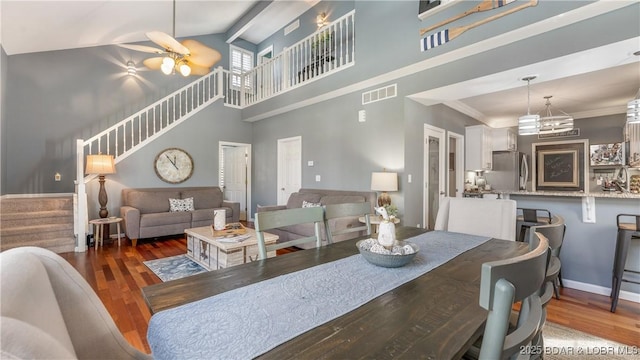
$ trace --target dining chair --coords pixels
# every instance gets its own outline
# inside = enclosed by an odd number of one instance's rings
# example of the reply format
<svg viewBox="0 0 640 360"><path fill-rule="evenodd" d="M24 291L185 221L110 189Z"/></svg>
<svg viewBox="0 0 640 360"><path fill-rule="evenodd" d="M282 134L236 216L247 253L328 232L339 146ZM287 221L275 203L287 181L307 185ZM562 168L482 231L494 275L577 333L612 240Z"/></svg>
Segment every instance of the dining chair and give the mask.
<svg viewBox="0 0 640 360"><path fill-rule="evenodd" d="M371 209L371 204L368 202L361 202L359 203L349 203L326 205L324 213L325 230L328 244L331 244L336 238L340 241L366 235L369 236L372 234L370 217ZM364 224L359 221L360 217L364 217Z"/></svg>
<svg viewBox="0 0 640 360"><path fill-rule="evenodd" d="M462 233L481 236L486 236L498 239L509 240L515 240L516 214L516 204L515 200L499 199L465 198L457 198L445 197L440 203L435 223L434 230L439 230Z"/></svg>
<svg viewBox="0 0 640 360"><path fill-rule="evenodd" d="M547 306L553 297L554 293L554 286L552 282L547 280L547 275L545 275L545 280L539 291L543 312L541 322L538 331L532 340L532 346L536 349L544 349L544 340L543 331L547 316ZM531 232L535 235L529 238L529 248L532 250L537 247L541 239L543 238L548 242L550 241L546 236L538 232ZM531 353L530 360L543 359L543 353ZM550 253L548 257L550 259L552 257L551 250L551 245L549 245L549 249ZM551 261L547 261L547 273L549 269L549 262Z"/></svg>
<svg viewBox="0 0 640 360"><path fill-rule="evenodd" d="M553 215L553 216L549 224L545 225L530 226L528 241L529 241L531 247L531 242L536 233L544 235L548 240L551 253L549 265L547 271L546 280L552 283L556 299L560 299L558 287L563 285L561 279L561 262L559 258L566 230L566 224L564 218L559 215Z"/></svg>
<svg viewBox="0 0 640 360"><path fill-rule="evenodd" d="M315 246L320 248L321 244L320 224L324 223L324 209L321 207L309 207L301 208L287 209L256 213L255 228L257 237L258 253L258 260L267 259L267 253L280 249L306 243L315 242ZM301 224L314 223L314 235L307 237L302 237L283 242L278 242L267 246L264 239L264 233L271 229Z"/></svg>
<svg viewBox="0 0 640 360"><path fill-rule="evenodd" d="M545 209L517 208L516 228L519 229L519 234L517 240L521 242L527 239L527 233L531 226L546 224L551 223L552 217L550 211Z"/></svg>
<svg viewBox="0 0 640 360"><path fill-rule="evenodd" d="M640 240L640 214L618 214L616 217L617 233L612 277L611 304L610 312L615 312L617 307L622 281L636 284L640 284L639 282L630 278L624 278L625 272L638 272L625 268L629 248L632 240Z"/></svg>
<svg viewBox="0 0 640 360"><path fill-rule="evenodd" d="M514 258L484 263L482 266L479 302L481 307L489 311L483 334L479 355L479 359L503 359L520 354L522 346L530 345L539 332L544 318L544 312L540 296L540 290L544 284L549 252L549 244L545 237L540 237L539 245L526 254ZM510 320L512 313L513 305L519 302L521 304L515 326L510 328Z"/></svg>

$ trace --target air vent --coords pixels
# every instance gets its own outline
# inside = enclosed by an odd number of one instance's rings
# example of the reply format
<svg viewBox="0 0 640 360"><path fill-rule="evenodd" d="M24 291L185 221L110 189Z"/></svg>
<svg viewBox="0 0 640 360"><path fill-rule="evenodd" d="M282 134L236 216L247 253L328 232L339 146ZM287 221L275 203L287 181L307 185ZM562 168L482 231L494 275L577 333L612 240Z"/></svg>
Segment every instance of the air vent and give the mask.
<svg viewBox="0 0 640 360"><path fill-rule="evenodd" d="M362 103L363 105L379 101L390 98L397 97L397 84L393 84L388 86L369 91L362 94Z"/></svg>
<svg viewBox="0 0 640 360"><path fill-rule="evenodd" d="M300 22L298 18L297 20L290 24L284 28L284 33L285 37L287 35L298 28L299 28L300 24Z"/></svg>

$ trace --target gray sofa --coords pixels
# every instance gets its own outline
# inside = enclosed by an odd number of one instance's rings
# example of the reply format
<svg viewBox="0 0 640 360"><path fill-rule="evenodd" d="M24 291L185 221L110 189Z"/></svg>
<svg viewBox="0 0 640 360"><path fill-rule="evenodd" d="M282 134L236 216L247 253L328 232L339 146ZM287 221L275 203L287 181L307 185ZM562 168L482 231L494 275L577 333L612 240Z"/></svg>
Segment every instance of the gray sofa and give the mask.
<svg viewBox="0 0 640 360"><path fill-rule="evenodd" d="M222 192L218 186L212 187L156 188L122 189L120 214L123 219L125 233L135 247L138 238L150 238L183 233L185 229L204 226L213 224L213 211L219 209L224 209L226 213L226 223L238 222L240 214L240 203L224 201ZM185 199L193 196L194 204L194 211L188 211L170 212L170 199Z"/></svg>
<svg viewBox="0 0 640 360"><path fill-rule="evenodd" d="M377 201L376 192L371 192L336 190L314 189L303 189L291 194L286 205L266 206L258 206L257 211L258 212L297 208L301 208L304 201L311 203L324 205L348 203L367 202L371 204L371 213L375 213L374 206ZM278 242L293 240L304 237L312 236L314 232L313 224L301 224L270 230L268 232L279 236ZM328 222L332 230L339 230L362 225L359 221L357 217L347 217L345 218L333 219ZM365 234L353 233L339 235L333 238L334 242L344 241ZM321 227L323 245L326 245L326 235L323 227ZM299 245L303 248L313 248L316 244L310 243Z"/></svg>

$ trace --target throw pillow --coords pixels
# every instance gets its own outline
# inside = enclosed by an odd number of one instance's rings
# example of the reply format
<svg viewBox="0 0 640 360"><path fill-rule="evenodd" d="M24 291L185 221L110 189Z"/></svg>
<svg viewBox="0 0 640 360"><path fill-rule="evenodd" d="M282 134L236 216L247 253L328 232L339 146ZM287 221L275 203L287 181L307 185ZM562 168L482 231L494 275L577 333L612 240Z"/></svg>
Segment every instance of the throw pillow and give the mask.
<svg viewBox="0 0 640 360"><path fill-rule="evenodd" d="M190 198L181 199L177 199L169 198L170 206L170 212L177 212L194 211L194 206L193 197L188 197Z"/></svg>
<svg viewBox="0 0 640 360"><path fill-rule="evenodd" d="M321 203L307 202L309 201L303 200L302 207L302 208L315 207L321 207L322 205Z"/></svg>

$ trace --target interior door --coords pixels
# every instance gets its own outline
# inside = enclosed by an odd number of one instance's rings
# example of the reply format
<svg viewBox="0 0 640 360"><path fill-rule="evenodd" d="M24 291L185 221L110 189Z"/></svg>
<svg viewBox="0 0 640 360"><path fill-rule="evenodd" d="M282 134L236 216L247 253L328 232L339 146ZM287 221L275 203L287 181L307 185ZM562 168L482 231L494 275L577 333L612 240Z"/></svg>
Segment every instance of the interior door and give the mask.
<svg viewBox="0 0 640 360"><path fill-rule="evenodd" d="M447 196L452 197L462 197L464 188L464 136L453 132L448 132L448 153L449 157L445 160L447 167L448 180L447 185Z"/></svg>
<svg viewBox="0 0 640 360"><path fill-rule="evenodd" d="M445 133L443 129L428 125L424 125L424 171L423 178L425 181L425 185L423 197L424 217L424 227L428 229L434 229L435 221L441 199L445 197L446 193L445 170Z"/></svg>
<svg viewBox="0 0 640 360"><path fill-rule="evenodd" d="M302 138L300 136L288 138L279 139L277 146L277 166L278 170L277 175L277 205L286 205L288 199L292 192L296 192L301 188L302 150L301 144Z"/></svg>
<svg viewBox="0 0 640 360"><path fill-rule="evenodd" d="M220 166L220 173L219 177L224 199L240 203L240 220L248 220L248 207L250 196L249 176L250 168L250 144L220 143L220 150L221 157Z"/></svg>

